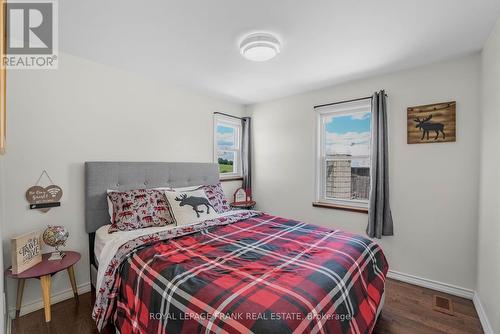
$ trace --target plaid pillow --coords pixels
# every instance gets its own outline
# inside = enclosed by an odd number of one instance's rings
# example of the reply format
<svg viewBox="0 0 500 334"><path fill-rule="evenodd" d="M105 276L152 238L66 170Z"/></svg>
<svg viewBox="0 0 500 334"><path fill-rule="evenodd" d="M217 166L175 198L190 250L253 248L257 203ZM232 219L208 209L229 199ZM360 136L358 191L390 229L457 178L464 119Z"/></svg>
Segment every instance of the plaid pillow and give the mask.
<svg viewBox="0 0 500 334"><path fill-rule="evenodd" d="M220 182L215 185L206 185L202 187L204 190L210 203L211 203L217 213L223 213L231 210L231 209L227 201L223 190Z"/></svg>
<svg viewBox="0 0 500 334"><path fill-rule="evenodd" d="M124 192L109 192L108 196L113 205L113 212L112 223L108 231L110 233L118 231L126 231L155 226L163 226L174 223L165 195L163 191L151 189L137 189Z"/></svg>

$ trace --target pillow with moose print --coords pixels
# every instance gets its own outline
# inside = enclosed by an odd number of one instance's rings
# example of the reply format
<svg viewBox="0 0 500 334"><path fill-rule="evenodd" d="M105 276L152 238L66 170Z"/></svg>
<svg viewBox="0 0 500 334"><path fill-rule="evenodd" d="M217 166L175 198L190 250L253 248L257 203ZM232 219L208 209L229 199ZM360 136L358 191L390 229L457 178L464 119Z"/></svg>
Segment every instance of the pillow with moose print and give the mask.
<svg viewBox="0 0 500 334"><path fill-rule="evenodd" d="M168 190L173 191L192 191L200 189L203 189L209 201L217 213L223 213L231 210L231 209L227 201L222 187L220 182L213 185L206 185L192 186L177 188L172 188Z"/></svg>
<svg viewBox="0 0 500 334"><path fill-rule="evenodd" d="M189 224L196 222L218 218L219 216L213 205L208 199L204 189L198 189L191 191L166 191L165 193L174 218L178 226Z"/></svg>
<svg viewBox="0 0 500 334"><path fill-rule="evenodd" d="M122 192L112 192L108 193L108 197L113 206L113 212L112 223L108 231L110 233L118 231L126 231L149 227L154 227L163 226L174 223L164 192L160 190L148 189L138 189Z"/></svg>

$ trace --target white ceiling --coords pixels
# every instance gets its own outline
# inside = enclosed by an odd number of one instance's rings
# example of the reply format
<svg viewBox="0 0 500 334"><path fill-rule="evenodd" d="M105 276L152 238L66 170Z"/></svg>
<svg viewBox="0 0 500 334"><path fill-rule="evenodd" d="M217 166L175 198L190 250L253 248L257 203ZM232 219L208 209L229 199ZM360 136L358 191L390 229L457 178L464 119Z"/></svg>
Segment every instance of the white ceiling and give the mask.
<svg viewBox="0 0 500 334"><path fill-rule="evenodd" d="M143 74L170 83L179 84L246 104L258 102L313 89L356 78L412 67L480 50L500 12L500 0L226 0L106 0L59 0L60 47L61 51ZM245 33L259 30L274 32L282 41L282 53L268 63L253 63L239 56L238 42Z"/></svg>

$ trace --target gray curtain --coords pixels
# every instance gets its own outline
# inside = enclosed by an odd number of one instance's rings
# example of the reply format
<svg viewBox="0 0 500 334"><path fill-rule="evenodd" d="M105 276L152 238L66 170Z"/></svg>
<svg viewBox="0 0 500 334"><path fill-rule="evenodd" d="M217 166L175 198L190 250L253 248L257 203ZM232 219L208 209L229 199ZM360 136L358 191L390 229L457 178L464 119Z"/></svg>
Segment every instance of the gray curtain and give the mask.
<svg viewBox="0 0 500 334"><path fill-rule="evenodd" d="M252 196L251 181L251 117L243 117L242 120L242 168L243 180L242 187L246 190L248 195Z"/></svg>
<svg viewBox="0 0 500 334"><path fill-rule="evenodd" d="M372 98L372 131L371 154L371 182L369 203L368 224L366 231L369 237L381 238L383 236L393 235L393 221L390 207L389 196L389 177L388 154L387 114L385 90L374 94Z"/></svg>

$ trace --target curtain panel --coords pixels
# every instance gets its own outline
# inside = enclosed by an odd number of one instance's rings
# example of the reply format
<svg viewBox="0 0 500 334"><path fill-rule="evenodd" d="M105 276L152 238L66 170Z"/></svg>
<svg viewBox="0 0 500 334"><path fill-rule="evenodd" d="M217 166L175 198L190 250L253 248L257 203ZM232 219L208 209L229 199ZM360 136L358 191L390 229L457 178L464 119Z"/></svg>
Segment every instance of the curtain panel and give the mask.
<svg viewBox="0 0 500 334"><path fill-rule="evenodd" d="M250 197L252 195L251 174L251 163L252 165L251 156L251 117L243 117L242 120L242 171L243 181L242 186Z"/></svg>
<svg viewBox="0 0 500 334"><path fill-rule="evenodd" d="M393 235L393 221L390 207L389 194L388 134L387 127L387 104L385 90L373 94L372 101L372 126L371 159L371 182L369 202L368 223L366 231L369 237L380 239L383 236Z"/></svg>

